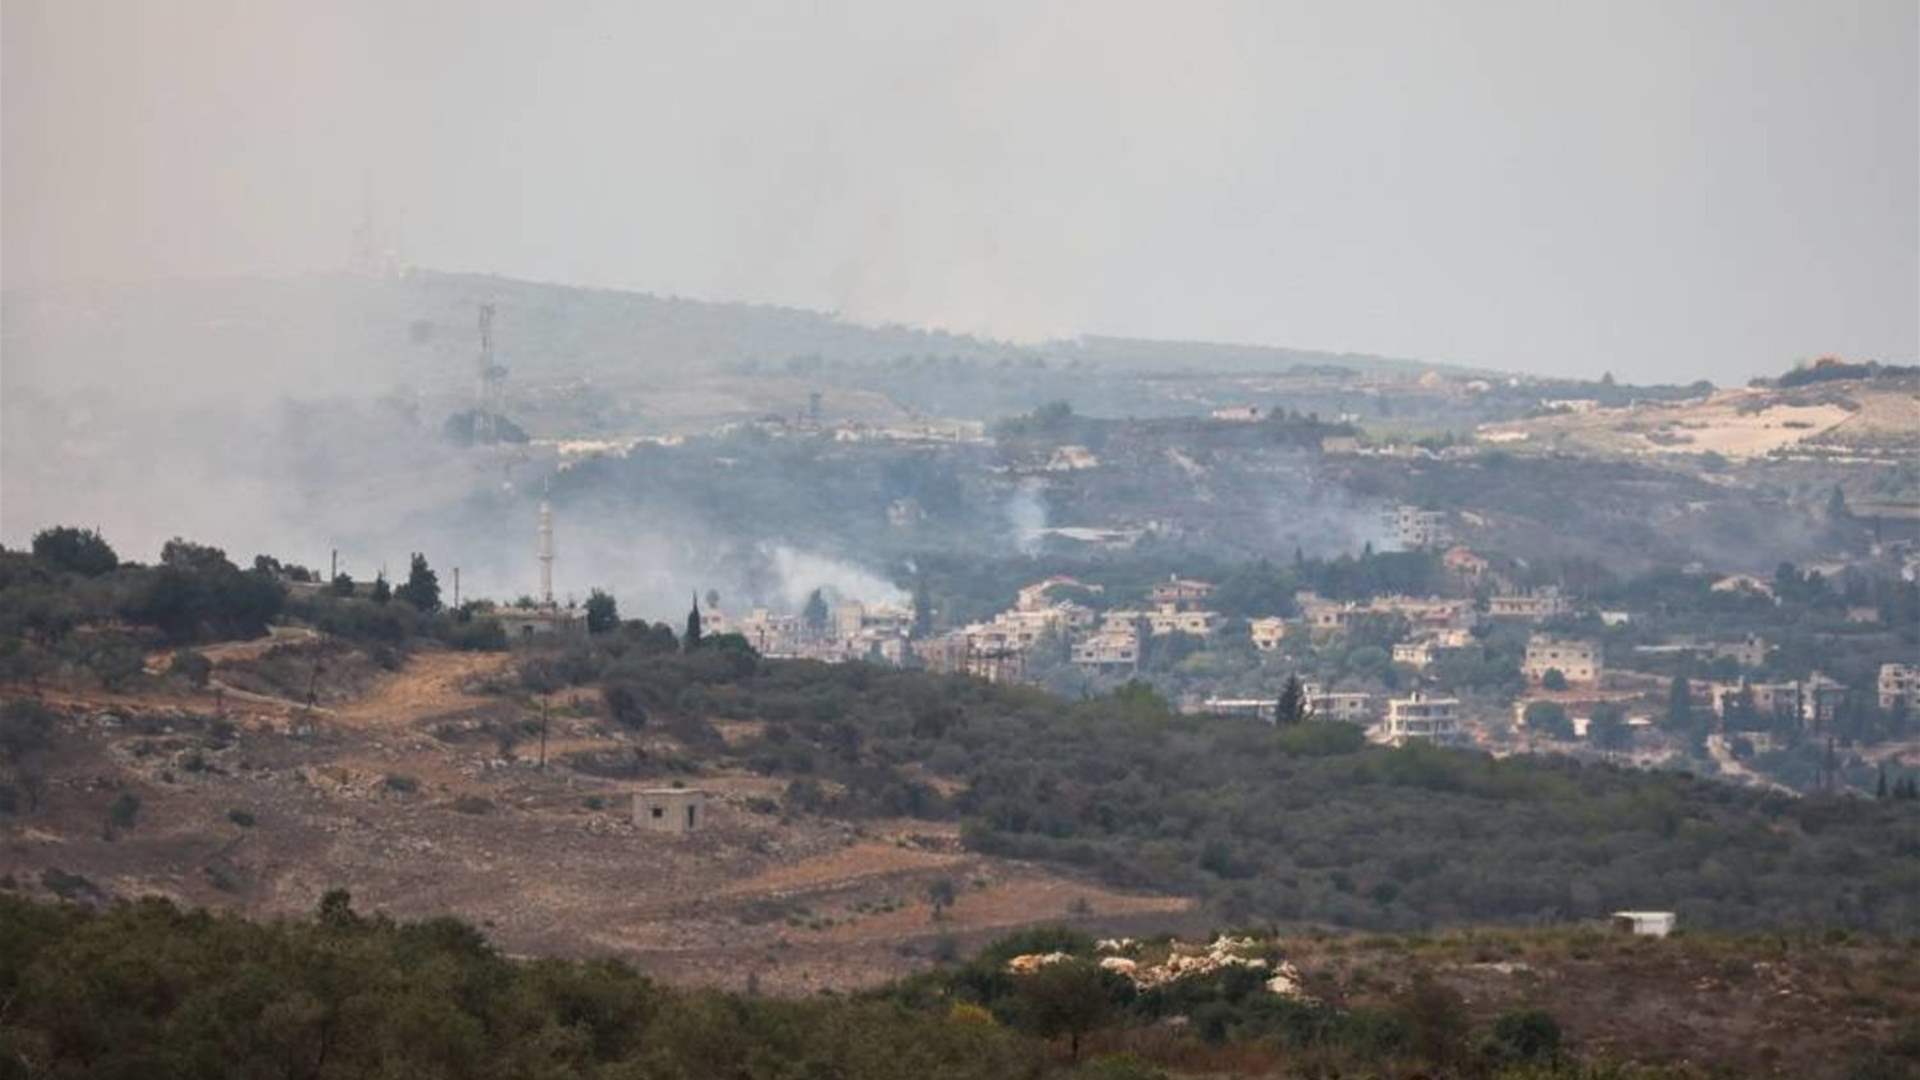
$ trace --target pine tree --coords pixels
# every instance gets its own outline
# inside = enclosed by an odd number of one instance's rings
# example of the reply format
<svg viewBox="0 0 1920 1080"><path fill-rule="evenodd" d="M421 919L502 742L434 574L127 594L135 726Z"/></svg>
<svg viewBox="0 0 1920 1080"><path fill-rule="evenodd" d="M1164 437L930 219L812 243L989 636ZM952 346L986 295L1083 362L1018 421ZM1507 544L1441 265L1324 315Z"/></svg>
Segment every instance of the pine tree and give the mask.
<svg viewBox="0 0 1920 1080"><path fill-rule="evenodd" d="M383 571L377 575L371 589L370 597L376 604L385 604L391 599L393 591Z"/></svg>
<svg viewBox="0 0 1920 1080"><path fill-rule="evenodd" d="M1875 794L1876 799L1886 799L1889 793L1885 767L1882 763L1878 770Z"/></svg>

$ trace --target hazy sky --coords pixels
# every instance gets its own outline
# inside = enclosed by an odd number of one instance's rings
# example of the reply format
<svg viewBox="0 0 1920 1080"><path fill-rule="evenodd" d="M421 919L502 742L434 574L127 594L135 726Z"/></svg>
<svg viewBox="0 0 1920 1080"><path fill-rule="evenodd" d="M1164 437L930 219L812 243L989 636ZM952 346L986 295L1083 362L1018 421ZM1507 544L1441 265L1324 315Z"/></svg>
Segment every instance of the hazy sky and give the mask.
<svg viewBox="0 0 1920 1080"><path fill-rule="evenodd" d="M343 265L367 184L415 264L722 299L756 299L1021 338L1090 332L1257 342L1457 360L1567 374L1732 382L1822 352L1906 360L1920 353L1920 6L1914 0L1546 3L826 3L748 4L525 3L3 0L4 282L299 271Z"/></svg>

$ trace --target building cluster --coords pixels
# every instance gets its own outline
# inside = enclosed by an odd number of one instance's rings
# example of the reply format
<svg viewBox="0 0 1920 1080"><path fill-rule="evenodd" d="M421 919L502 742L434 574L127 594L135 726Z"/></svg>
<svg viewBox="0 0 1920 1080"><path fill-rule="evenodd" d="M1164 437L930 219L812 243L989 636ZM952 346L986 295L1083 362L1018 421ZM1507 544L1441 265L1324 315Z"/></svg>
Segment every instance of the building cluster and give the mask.
<svg viewBox="0 0 1920 1080"><path fill-rule="evenodd" d="M1364 602L1326 600L1310 592L1303 592L1295 596L1305 627L1319 636L1329 636L1347 632L1356 624L1371 616L1401 617L1407 620L1415 636L1421 638L1453 631L1465 632L1471 629L1478 617L1470 599L1389 595L1376 596Z"/></svg>
<svg viewBox="0 0 1920 1080"><path fill-rule="evenodd" d="M1418 741L1452 744L1464 741L1459 699L1414 691L1405 696L1386 698L1384 716L1376 708L1375 695L1364 692L1334 692L1312 682L1303 685L1308 720L1335 721L1366 728L1374 741L1397 745ZM1188 711L1202 715L1256 719L1275 723L1280 705L1279 698L1231 698L1209 697Z"/></svg>
<svg viewBox="0 0 1920 1080"><path fill-rule="evenodd" d="M816 626L803 617L756 608L737 618L715 609L703 612L703 627L708 634L739 633L761 655L779 658L801 658L828 661L873 660L902 665L913 652L909 642L914 620L912 609L904 606L843 601L832 606L826 619Z"/></svg>
<svg viewBox="0 0 1920 1080"><path fill-rule="evenodd" d="M1825 725L1833 721L1845 702L1848 688L1842 683L1815 671L1806 680L1717 682L1710 683L1708 693L1710 705L1715 716L1723 720L1738 718L1744 713L1749 720L1782 719L1796 721L1803 726Z"/></svg>
<svg viewBox="0 0 1920 1080"><path fill-rule="evenodd" d="M1224 621L1220 613L1207 607L1215 587L1211 583L1174 577L1151 588L1146 607L1098 611L1063 594L1077 590L1096 595L1101 589L1061 575L1019 589L1014 606L985 622L974 623L927 642L916 643L916 650L931 669L969 673L995 682L1020 678L1033 651L1045 642L1064 646L1072 663L1088 672L1131 672L1140 665L1145 639L1179 633L1202 639L1213 637Z"/></svg>

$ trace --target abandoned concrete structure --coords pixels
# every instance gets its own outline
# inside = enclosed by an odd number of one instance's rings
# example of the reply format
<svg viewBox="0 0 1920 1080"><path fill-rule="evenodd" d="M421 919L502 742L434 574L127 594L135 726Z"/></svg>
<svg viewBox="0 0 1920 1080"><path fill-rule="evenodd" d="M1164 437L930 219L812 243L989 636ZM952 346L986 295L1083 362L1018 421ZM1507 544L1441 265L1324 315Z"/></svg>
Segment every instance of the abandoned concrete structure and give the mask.
<svg viewBox="0 0 1920 1080"><path fill-rule="evenodd" d="M1568 683L1590 685L1598 682L1603 670L1602 650L1597 642L1534 633L1528 640L1522 672L1533 683L1541 683L1550 671L1558 671Z"/></svg>
<svg viewBox="0 0 1920 1080"><path fill-rule="evenodd" d="M1416 506L1400 505L1384 514L1384 523L1403 550L1416 550L1448 546L1451 542L1452 536L1446 512L1422 509Z"/></svg>
<svg viewBox="0 0 1920 1080"><path fill-rule="evenodd" d="M529 637L545 634L584 634L586 627L584 615L575 608L543 605L528 608L512 607L495 609L489 616L499 622L509 639Z"/></svg>
<svg viewBox="0 0 1920 1080"><path fill-rule="evenodd" d="M641 789L633 794L633 821L637 828L679 834L692 831L704 825L707 812L705 793L698 789L680 788Z"/></svg>
<svg viewBox="0 0 1920 1080"><path fill-rule="evenodd" d="M1877 687L1879 708L1890 711L1902 708L1912 710L1920 700L1920 665L1893 663L1883 663L1878 671Z"/></svg>
<svg viewBox="0 0 1920 1080"><path fill-rule="evenodd" d="M1488 599L1488 615L1492 618L1511 618L1538 621L1570 613L1571 603L1556 587L1548 586L1533 590L1494 595Z"/></svg>

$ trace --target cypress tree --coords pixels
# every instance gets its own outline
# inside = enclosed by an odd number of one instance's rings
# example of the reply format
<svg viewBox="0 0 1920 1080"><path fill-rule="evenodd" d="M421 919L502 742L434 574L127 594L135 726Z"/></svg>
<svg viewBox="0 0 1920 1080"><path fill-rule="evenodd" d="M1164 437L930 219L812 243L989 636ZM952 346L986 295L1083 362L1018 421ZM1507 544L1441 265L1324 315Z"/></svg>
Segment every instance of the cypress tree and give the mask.
<svg viewBox="0 0 1920 1080"><path fill-rule="evenodd" d="M1288 679L1279 698L1276 710L1276 722L1281 725L1297 724L1308 718L1309 708L1303 686L1297 675L1291 675Z"/></svg>

